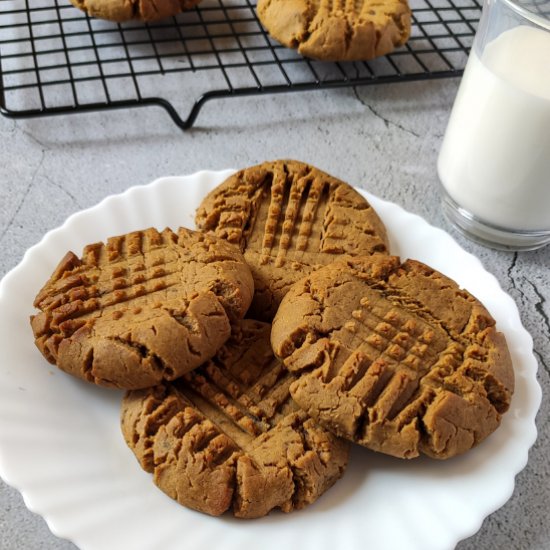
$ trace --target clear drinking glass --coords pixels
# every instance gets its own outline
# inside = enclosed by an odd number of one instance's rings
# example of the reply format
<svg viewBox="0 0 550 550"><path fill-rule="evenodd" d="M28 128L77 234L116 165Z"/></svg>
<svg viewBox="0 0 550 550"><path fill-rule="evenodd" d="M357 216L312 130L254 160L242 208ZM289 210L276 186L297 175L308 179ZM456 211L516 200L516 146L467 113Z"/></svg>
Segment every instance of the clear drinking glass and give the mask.
<svg viewBox="0 0 550 550"><path fill-rule="evenodd" d="M438 171L441 187L443 209L448 218L469 237L495 248L514 250L531 250L550 243L550 0L485 0L479 25L449 121L438 160Z"/></svg>

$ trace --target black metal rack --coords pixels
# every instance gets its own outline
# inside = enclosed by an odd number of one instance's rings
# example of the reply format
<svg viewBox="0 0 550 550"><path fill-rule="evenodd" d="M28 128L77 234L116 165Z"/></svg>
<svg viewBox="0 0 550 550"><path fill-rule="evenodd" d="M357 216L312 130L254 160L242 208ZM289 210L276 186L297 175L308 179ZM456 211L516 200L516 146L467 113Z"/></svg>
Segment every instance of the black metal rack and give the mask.
<svg viewBox="0 0 550 550"><path fill-rule="evenodd" d="M88 17L65 0L0 0L0 110L6 117L21 118L107 109L155 105L163 107L181 129L192 127L204 102L216 98L368 85L372 84L459 76L463 70L481 11L478 0L410 0L413 11L412 33L408 44L391 54L368 62L329 63L309 60L271 40L256 17L255 0L203 0L196 8L164 21L146 24L135 22L117 24ZM185 119L179 112L189 112Z"/></svg>

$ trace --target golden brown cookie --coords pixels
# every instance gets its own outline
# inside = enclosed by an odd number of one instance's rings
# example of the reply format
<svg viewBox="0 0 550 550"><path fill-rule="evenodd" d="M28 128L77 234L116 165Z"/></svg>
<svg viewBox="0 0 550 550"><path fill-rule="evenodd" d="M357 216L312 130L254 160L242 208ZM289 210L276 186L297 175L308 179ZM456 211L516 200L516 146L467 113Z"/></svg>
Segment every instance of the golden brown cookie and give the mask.
<svg viewBox="0 0 550 550"><path fill-rule="evenodd" d="M420 452L436 458L448 458L466 451L479 443L496 429L509 406L514 386L514 375L505 337L495 329L495 321L479 301L449 278L421 263L411 260L402 263L394 256L376 255L337 262L309 275L294 285L283 300L273 323L272 344L275 352L298 378L291 387L291 395L305 411L335 433L377 451L404 458L416 457Z"/></svg>
<svg viewBox="0 0 550 550"><path fill-rule="evenodd" d="M274 358L270 345L270 324L245 319L213 359L175 382L148 389L128 392L123 401L121 418L122 430L126 441L145 470L154 474L154 481L165 493L185 506L213 515L219 515L230 509L236 517L253 518L263 516L275 507L287 512L299 509L314 501L341 477L347 463L349 444L321 427L296 406L289 396L290 375L279 361Z"/></svg>
<svg viewBox="0 0 550 550"><path fill-rule="evenodd" d="M257 7L258 17L270 35L286 47L297 49L299 53L307 57L329 61L369 60L390 53L396 48L405 44L409 37L411 26L411 13L407 0L358 0L343 2L316 0L258 0Z"/></svg>
<svg viewBox="0 0 550 550"><path fill-rule="evenodd" d="M173 16L198 4L201 0L70 0L73 5L82 10L92 17L104 19L117 22L121 22L135 19L143 21L154 21Z"/></svg>
<svg viewBox="0 0 550 550"><path fill-rule="evenodd" d="M255 284L255 294L249 316L266 321L272 319L282 298L292 284L307 273L331 262L342 254L361 255L388 251L388 241L383 223L367 201L349 185L307 164L290 160L281 160L265 163L239 171L213 190L203 201L197 211L196 222L198 228L216 235L239 247L252 270Z"/></svg>
<svg viewBox="0 0 550 550"><path fill-rule="evenodd" d="M166 228L161 234L153 228L108 239L107 244L99 243L86 246L80 259L71 252L67 253L37 296L33 305L42 311L30 319L37 346L46 358L64 371L99 385L131 389L147 387L165 380L172 380L198 366L211 357L230 335L230 323L243 317L252 299L254 282L241 254L233 247L215 237L184 229L175 233Z"/></svg>

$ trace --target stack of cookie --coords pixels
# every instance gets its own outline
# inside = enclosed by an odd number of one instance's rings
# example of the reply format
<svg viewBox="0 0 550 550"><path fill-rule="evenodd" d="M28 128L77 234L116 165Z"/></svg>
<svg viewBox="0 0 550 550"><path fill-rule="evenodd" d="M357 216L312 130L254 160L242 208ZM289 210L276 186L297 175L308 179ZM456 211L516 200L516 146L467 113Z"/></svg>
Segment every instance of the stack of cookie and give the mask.
<svg viewBox="0 0 550 550"><path fill-rule="evenodd" d="M146 229L85 247L81 259L69 251L34 300L39 312L30 319L36 343L45 358L67 372L97 385L127 389L120 416L124 438L142 466L164 492L185 506L216 516L230 510L236 517L257 518L277 508L289 513L313 502L344 474L351 442L394 457L411 458L422 453L443 460L471 449L496 429L510 402L515 380L505 339L482 304L453 281L422 263L390 256L384 224L366 200L349 185L309 165L293 161L275 161L239 171L206 196L195 216L199 231Z"/></svg>

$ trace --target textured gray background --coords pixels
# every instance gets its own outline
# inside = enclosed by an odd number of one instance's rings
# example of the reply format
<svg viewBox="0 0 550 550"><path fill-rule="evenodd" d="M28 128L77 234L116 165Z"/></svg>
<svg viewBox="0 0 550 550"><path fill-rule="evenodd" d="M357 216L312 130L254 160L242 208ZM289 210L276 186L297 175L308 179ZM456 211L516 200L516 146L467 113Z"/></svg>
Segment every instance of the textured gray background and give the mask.
<svg viewBox="0 0 550 550"><path fill-rule="evenodd" d="M532 336L539 367L538 376L544 395L537 422L540 436L530 453L528 466L518 475L515 491L510 501L484 521L479 533L458 545L459 550L550 549L550 522L547 515L550 498L549 452L550 326L550 247L534 252L517 254L493 251L474 244L458 235L441 215L437 194L436 158L457 86L457 79L322 92L207 102L193 131L182 133L159 108L19 121L0 119L0 276L16 266L26 249L74 212L95 204L109 194L118 193L133 185L148 183L159 176L188 174L200 169L238 168L268 159L288 157L304 160L397 204L451 233L465 249L477 256L518 304L523 323ZM26 509L18 492L0 482L0 549L75 549L73 544L53 537L43 520Z"/></svg>

